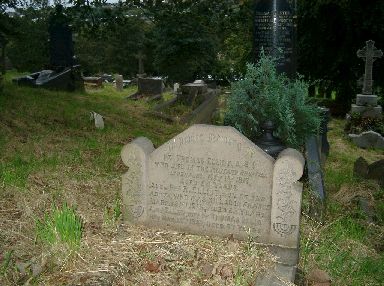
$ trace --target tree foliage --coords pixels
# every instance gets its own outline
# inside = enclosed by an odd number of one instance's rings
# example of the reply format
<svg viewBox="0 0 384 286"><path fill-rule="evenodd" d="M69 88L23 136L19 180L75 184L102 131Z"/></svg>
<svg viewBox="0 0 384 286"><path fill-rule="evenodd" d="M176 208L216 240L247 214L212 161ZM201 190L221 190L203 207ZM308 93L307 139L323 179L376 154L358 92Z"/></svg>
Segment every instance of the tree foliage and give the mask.
<svg viewBox="0 0 384 286"><path fill-rule="evenodd" d="M323 0L315 0L311 1L299 0L299 66L300 72L312 79L321 79L328 84L327 90L337 92L337 100L344 103L346 110L358 91L356 82L364 73L364 62L356 56L357 50L363 48L367 40L373 39L379 49L384 49L384 37L382 21L384 14L384 1L366 0L345 0L341 1ZM384 86L384 60L375 62L374 76L377 85Z"/></svg>
<svg viewBox="0 0 384 286"><path fill-rule="evenodd" d="M262 124L270 119L277 127L276 134L286 145L296 148L303 146L308 136L318 132L320 124L320 116L319 109L309 101L308 94L308 84L300 78L293 81L289 80L284 74L279 75L276 70L275 63L273 59L262 54L259 62L255 65L249 64L244 79L237 82L233 83L231 96L228 102L228 110L226 114L224 123L234 127L251 140L254 141L262 135Z"/></svg>

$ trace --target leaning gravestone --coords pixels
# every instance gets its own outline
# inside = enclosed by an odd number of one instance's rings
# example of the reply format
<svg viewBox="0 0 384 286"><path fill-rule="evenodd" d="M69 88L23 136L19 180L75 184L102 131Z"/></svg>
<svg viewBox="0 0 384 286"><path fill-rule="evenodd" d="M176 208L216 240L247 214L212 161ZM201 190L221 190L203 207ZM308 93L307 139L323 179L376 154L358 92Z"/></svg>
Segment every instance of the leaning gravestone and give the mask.
<svg viewBox="0 0 384 286"><path fill-rule="evenodd" d="M296 60L297 56L296 33L297 28L296 19L296 0L256 0L254 19L254 54L255 62L259 59L262 49L268 55L278 59L276 68L278 72L283 72L292 78L296 73Z"/></svg>
<svg viewBox="0 0 384 286"><path fill-rule="evenodd" d="M160 227L202 235L232 236L246 241L250 235L254 241L269 247L276 257L275 269L263 277L259 277L259 285L284 285L277 281L293 281L298 260L299 226L301 204L302 184L298 181L303 173L304 159L300 153L293 149L285 149L276 160L271 157L232 127L224 127L205 125L194 125L155 150L152 142L146 138L140 137L124 147L121 154L124 164L130 168L123 178L122 188L123 196L123 216L128 222L155 227Z"/></svg>

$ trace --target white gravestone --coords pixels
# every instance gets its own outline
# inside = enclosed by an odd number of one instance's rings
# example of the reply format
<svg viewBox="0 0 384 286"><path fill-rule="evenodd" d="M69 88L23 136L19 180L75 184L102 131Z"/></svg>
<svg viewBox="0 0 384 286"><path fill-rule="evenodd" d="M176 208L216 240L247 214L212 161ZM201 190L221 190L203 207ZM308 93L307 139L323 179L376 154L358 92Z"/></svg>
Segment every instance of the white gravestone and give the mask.
<svg viewBox="0 0 384 286"><path fill-rule="evenodd" d="M236 238L246 240L251 235L254 241L265 245L276 246L288 251L294 250L294 254L282 254L281 264L290 264L288 275L283 271L287 279L292 280L293 267L297 262L297 251L299 239L299 224L301 209L302 184L298 181L303 173L304 159L300 152L293 149L285 149L276 161L232 127L224 127L205 125L194 125L157 149L154 148L150 140L142 137L125 146L122 151L122 160L129 169L123 177L122 191L123 199L123 213L125 220L130 222L159 228L159 227L197 234L227 236L232 235Z"/></svg>

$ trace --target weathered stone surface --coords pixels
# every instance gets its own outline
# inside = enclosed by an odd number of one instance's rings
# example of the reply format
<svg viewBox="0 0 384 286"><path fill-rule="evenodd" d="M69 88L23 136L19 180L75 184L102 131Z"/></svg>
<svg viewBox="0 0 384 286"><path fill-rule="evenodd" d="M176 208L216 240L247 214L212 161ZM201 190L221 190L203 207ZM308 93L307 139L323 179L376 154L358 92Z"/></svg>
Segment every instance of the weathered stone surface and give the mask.
<svg viewBox="0 0 384 286"><path fill-rule="evenodd" d="M160 78L138 78L138 94L147 96L160 95L162 94L164 88L164 84L162 79Z"/></svg>
<svg viewBox="0 0 384 286"><path fill-rule="evenodd" d="M255 61L259 59L262 51L263 50L265 54L273 57L277 59L276 66L278 72L283 72L292 78L296 75L297 57L297 21L296 23L297 16L296 5L294 1L286 0L260 0L255 2L254 21L254 46L253 48Z"/></svg>
<svg viewBox="0 0 384 286"><path fill-rule="evenodd" d="M289 148L282 153L276 161L231 127L222 127L203 125L195 125L155 150L149 140L144 138L137 139L123 148L122 157L129 170L124 178L123 191L126 218L133 222L159 227L169 227L177 230L200 234L225 236L231 234L240 239L247 239L250 231L256 242L273 243L290 247L296 247L298 234L301 197L300 191L301 185L297 181L302 175L304 160L299 152Z"/></svg>
<svg viewBox="0 0 384 286"><path fill-rule="evenodd" d="M320 155L319 139L314 136L310 136L307 140L305 144L305 153L307 165L309 182L311 193L312 191L314 201L311 205L311 216L316 217L316 219L321 219L326 194L325 189L323 177L322 162Z"/></svg>
<svg viewBox="0 0 384 286"><path fill-rule="evenodd" d="M377 106L378 102L378 96L374 95L368 95L358 94L356 98L356 105L363 106L370 106L374 107Z"/></svg>
<svg viewBox="0 0 384 286"><path fill-rule="evenodd" d="M354 176L363 177L361 178L366 178L368 174L368 168L369 164L368 163L363 157L360 157L355 161L354 166L353 172Z"/></svg>
<svg viewBox="0 0 384 286"><path fill-rule="evenodd" d="M115 82L117 91L123 91L123 76L121 75L117 75L115 79Z"/></svg>
<svg viewBox="0 0 384 286"><path fill-rule="evenodd" d="M194 81L196 82L186 84L181 86L181 94L178 95L178 99L179 101L184 103L185 104L192 105L194 101L195 102L200 102L204 101L205 98L208 93L208 86L202 81Z"/></svg>
<svg viewBox="0 0 384 286"><path fill-rule="evenodd" d="M254 241L270 247L278 258L277 272L292 282L294 270L293 266L297 264L298 250L299 222L301 207L302 184L298 182L303 173L304 157L295 149L286 149L275 160L233 128L205 125L194 125L155 150L151 142L145 138L139 138L126 145L122 151L122 159L129 169L123 177L123 216L129 222L205 235L232 236L239 239L248 239L250 235ZM257 285L279 285L270 283Z"/></svg>
<svg viewBox="0 0 384 286"><path fill-rule="evenodd" d="M261 275L256 279L256 284L255 282L254 286L278 286L293 285L289 282L295 281L294 280L296 273L296 269L297 268L288 266L281 264L274 264L274 268Z"/></svg>
<svg viewBox="0 0 384 286"><path fill-rule="evenodd" d="M373 68L373 64L375 60L382 57L384 53L380 50L379 50L374 46L375 42L371 40L370 40L366 42L366 46L362 49L357 51L357 55L358 57L363 59L365 63L365 71L363 85L363 89L362 93L365 94L370 95L372 94L373 82L372 72Z"/></svg>
<svg viewBox="0 0 384 286"><path fill-rule="evenodd" d="M375 162L368 166L368 173L367 178L370 179L378 180L381 185L384 185L384 159Z"/></svg>
<svg viewBox="0 0 384 286"><path fill-rule="evenodd" d="M358 113L362 115L363 117L376 118L381 118L382 114L382 107L380 106L362 106L354 104L352 104L351 109L351 113Z"/></svg>
<svg viewBox="0 0 384 286"><path fill-rule="evenodd" d="M271 242L274 244L288 246L294 248L298 247L299 236L299 228L301 204L301 194L303 186L298 181L301 177L303 173L303 169L305 161L302 155L297 151L293 149L286 149L280 153L280 154L274 165L273 178L272 200L271 219Z"/></svg>
<svg viewBox="0 0 384 286"><path fill-rule="evenodd" d="M353 172L354 176L355 176L367 179L376 180L378 181L380 185L384 185L384 159L382 160L377 161L371 164L367 164L369 163L362 157L359 157L354 164L354 170Z"/></svg>
<svg viewBox="0 0 384 286"><path fill-rule="evenodd" d="M380 149L384 149L384 137L379 134L379 133L372 131L366 131L368 132L364 132L359 135L354 134L350 134L348 135L352 142L361 148L365 148L363 149L369 148Z"/></svg>

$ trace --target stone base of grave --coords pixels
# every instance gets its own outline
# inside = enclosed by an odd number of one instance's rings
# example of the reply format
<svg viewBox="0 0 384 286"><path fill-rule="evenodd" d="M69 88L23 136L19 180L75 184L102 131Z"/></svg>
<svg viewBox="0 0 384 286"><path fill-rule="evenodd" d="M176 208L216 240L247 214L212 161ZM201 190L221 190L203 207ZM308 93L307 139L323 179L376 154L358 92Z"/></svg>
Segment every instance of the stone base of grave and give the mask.
<svg viewBox="0 0 384 286"><path fill-rule="evenodd" d="M352 104L351 111L351 113L358 113L362 115L363 117L376 118L381 118L382 114L382 107L380 106L374 106L376 107L368 106L361 106L356 104Z"/></svg>
<svg viewBox="0 0 384 286"><path fill-rule="evenodd" d="M270 270L272 271L266 273L262 275L258 278L257 279L254 285L255 286L282 286L291 285L288 283L293 283L295 279L296 271L296 267L276 263L274 267L275 268Z"/></svg>
<svg viewBox="0 0 384 286"><path fill-rule="evenodd" d="M301 201L303 186L299 180L302 176L305 162L301 153L296 150L288 148L281 152L276 160L271 157L232 127L204 125L194 125L156 149L149 139L142 137L136 139L124 147L121 154L122 160L129 170L122 176L123 219L129 223L195 234L227 237L231 235L234 239L247 240L250 236L257 245L269 249L274 258L274 266L261 274L255 285L262 286L283 286L294 282L297 267L300 223Z"/></svg>
<svg viewBox="0 0 384 286"><path fill-rule="evenodd" d="M356 105L361 106L369 106L376 107L378 104L378 96L374 95L368 95L358 94L356 98Z"/></svg>
<svg viewBox="0 0 384 286"><path fill-rule="evenodd" d="M258 277L255 282L254 286L284 286L294 282L296 274L298 260L299 258L299 252L298 248L289 248L278 246L269 246L268 248L272 255L276 257L276 261L271 269L269 269Z"/></svg>

